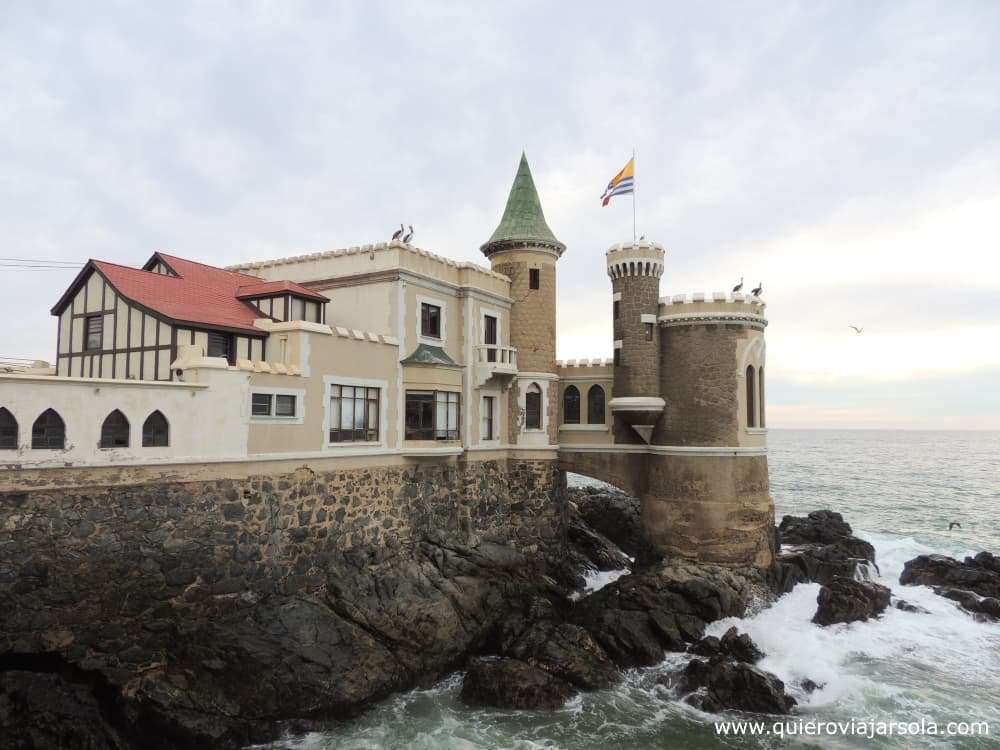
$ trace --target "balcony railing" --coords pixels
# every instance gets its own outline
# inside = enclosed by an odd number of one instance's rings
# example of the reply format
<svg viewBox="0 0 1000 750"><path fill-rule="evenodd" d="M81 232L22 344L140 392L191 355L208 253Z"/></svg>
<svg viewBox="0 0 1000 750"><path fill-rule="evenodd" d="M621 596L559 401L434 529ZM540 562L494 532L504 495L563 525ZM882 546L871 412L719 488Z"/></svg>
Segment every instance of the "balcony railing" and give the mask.
<svg viewBox="0 0 1000 750"><path fill-rule="evenodd" d="M476 345L475 350L475 360L477 375L477 385L482 385L491 377L497 375L514 375L518 372L517 359L517 349L513 347L496 345Z"/></svg>

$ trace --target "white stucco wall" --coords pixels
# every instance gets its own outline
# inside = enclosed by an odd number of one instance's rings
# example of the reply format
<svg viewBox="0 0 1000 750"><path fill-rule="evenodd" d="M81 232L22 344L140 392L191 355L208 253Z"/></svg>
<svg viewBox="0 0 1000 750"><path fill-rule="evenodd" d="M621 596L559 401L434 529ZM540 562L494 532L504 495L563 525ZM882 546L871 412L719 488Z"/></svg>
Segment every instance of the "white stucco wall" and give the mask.
<svg viewBox="0 0 1000 750"><path fill-rule="evenodd" d="M121 465L169 462L181 459L197 460L246 456L248 429L248 373L229 369L201 369L185 373L186 383L13 375L0 375L0 405L10 411L18 421L18 450L0 449L0 466L43 467ZM32 426L37 417L48 408L53 408L63 419L67 430L64 450L32 449ZM130 422L129 448L98 448L103 421L115 409L122 411ZM169 421L169 445L165 447L142 447L142 426L148 415L158 408Z"/></svg>

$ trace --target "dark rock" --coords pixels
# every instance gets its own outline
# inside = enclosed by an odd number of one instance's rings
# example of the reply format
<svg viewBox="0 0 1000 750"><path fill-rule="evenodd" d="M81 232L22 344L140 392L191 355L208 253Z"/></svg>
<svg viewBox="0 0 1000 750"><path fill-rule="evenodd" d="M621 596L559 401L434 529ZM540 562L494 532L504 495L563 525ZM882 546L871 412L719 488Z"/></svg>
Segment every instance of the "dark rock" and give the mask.
<svg viewBox="0 0 1000 750"><path fill-rule="evenodd" d="M611 540L592 529L580 515L571 509L567 518L567 539L569 546L567 551L570 558L567 562L577 568L595 568L600 571L618 570L631 568L631 561Z"/></svg>
<svg viewBox="0 0 1000 750"><path fill-rule="evenodd" d="M500 654L519 660L541 669L583 690L607 689L621 680L621 674L604 650L596 643L587 631L577 625L546 619L531 621L516 615L501 626Z"/></svg>
<svg viewBox="0 0 1000 750"><path fill-rule="evenodd" d="M940 555L921 555L905 563L899 582L905 585L920 585L937 586L971 591L983 597L1000 598L1000 560L988 552L982 552L973 557L968 557L961 563L952 558Z"/></svg>
<svg viewBox="0 0 1000 750"><path fill-rule="evenodd" d="M678 678L677 688L680 693L687 695L686 701L704 711L717 712L728 709L768 714L788 714L796 704L795 699L786 694L784 683L776 676L745 663L728 661L720 657L707 661L693 659Z"/></svg>
<svg viewBox="0 0 1000 750"><path fill-rule="evenodd" d="M787 515L783 517L778 529L782 543L794 545L801 544L829 544L846 537L852 536L853 532L849 524L844 521L841 514L828 510L811 511L806 518Z"/></svg>
<svg viewBox="0 0 1000 750"><path fill-rule="evenodd" d="M827 584L836 577L854 577L862 567L866 567L870 563L878 573L874 547L866 541L852 536L842 538L830 544L801 546L781 552L776 559L777 577L776 590L786 593L796 584L802 582L816 582Z"/></svg>
<svg viewBox="0 0 1000 750"><path fill-rule="evenodd" d="M642 546L642 531L639 499L616 490L591 487L573 488L568 491L569 498L576 506L584 522L592 529L610 540L626 554L632 557L638 557Z"/></svg>
<svg viewBox="0 0 1000 750"><path fill-rule="evenodd" d="M739 570L687 562L672 562L626 575L577 603L568 618L587 629L612 660L620 666L649 666L661 662L665 651L685 651L687 644L700 639L707 623L726 617L744 615L748 602L765 589L762 576L755 570Z"/></svg>
<svg viewBox="0 0 1000 750"><path fill-rule="evenodd" d="M558 709L577 693L573 686L541 669L514 659L496 659L478 659L471 664L464 677L460 697L467 704L478 706L487 706L512 709Z"/></svg>
<svg viewBox="0 0 1000 750"><path fill-rule="evenodd" d="M930 613L924 608L910 603L902 599L898 599L893 602L893 606L899 610L911 613Z"/></svg>
<svg viewBox="0 0 1000 750"><path fill-rule="evenodd" d="M808 678L803 680L800 684L801 689L808 694L810 694L825 687L825 683L823 684L819 684Z"/></svg>
<svg viewBox="0 0 1000 750"><path fill-rule="evenodd" d="M888 588L875 583L858 581L850 578L836 577L829 584L822 587L817 598L818 608L811 622L824 626L836 623L845 623L867 620L878 615L888 607L892 595Z"/></svg>
<svg viewBox="0 0 1000 750"><path fill-rule="evenodd" d="M943 587L935 587L934 591L939 595L959 603L962 608L975 615L980 619L991 620L1000 620L1000 600L992 597L981 597L972 591Z"/></svg>
<svg viewBox="0 0 1000 750"><path fill-rule="evenodd" d="M739 634L735 627L730 627L720 639L713 636L707 636L692 644L689 648L689 652L708 657L718 656L746 663L756 663L765 655L754 643L748 634Z"/></svg>

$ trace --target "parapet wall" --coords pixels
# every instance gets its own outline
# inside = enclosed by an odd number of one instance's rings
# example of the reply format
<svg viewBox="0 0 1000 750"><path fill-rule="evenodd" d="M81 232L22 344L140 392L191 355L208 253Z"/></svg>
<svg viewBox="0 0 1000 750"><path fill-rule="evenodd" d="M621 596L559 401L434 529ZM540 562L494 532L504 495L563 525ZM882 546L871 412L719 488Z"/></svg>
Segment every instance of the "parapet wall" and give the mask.
<svg viewBox="0 0 1000 750"><path fill-rule="evenodd" d="M698 292L691 294L681 294L659 298L658 321L661 326L707 323L726 324L730 323L748 325L761 330L766 326L765 309L766 305L761 298L739 293L729 294L722 292L705 293Z"/></svg>
<svg viewBox="0 0 1000 750"><path fill-rule="evenodd" d="M561 548L565 503L564 480L553 461L510 459L412 467L378 467L319 472L304 468L291 473L193 482L161 481L155 483L32 490L0 494L0 606L5 614L0 652L62 650L76 661L96 642L115 645L115 631L127 637L130 622L139 620L150 630L157 626L156 611L184 609L211 597L253 597L270 593L312 592L336 577L336 571L377 563L424 540L499 541L529 553ZM124 639L106 658L151 664L163 657L155 653L133 653ZM100 639L91 628L102 628Z"/></svg>

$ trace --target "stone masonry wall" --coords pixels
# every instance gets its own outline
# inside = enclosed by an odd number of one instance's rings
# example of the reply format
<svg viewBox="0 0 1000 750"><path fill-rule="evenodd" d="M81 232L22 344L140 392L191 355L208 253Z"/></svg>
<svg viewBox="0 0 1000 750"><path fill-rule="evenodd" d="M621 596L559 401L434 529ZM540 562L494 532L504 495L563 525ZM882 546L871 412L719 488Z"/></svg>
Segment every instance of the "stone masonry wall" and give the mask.
<svg viewBox="0 0 1000 750"><path fill-rule="evenodd" d="M664 414L654 430L654 443L664 445L690 445L713 446L738 444L739 420L737 342L748 335L747 329L735 326L713 325L665 327L660 332L660 350L661 358L660 395L666 402Z"/></svg>
<svg viewBox="0 0 1000 750"><path fill-rule="evenodd" d="M622 294L619 306L619 318L615 323L615 337L623 342L619 365L615 365L613 396L656 396L659 392L659 328L654 322L652 340L646 341L645 326L641 320L641 314L657 315L658 303L659 279L654 276L627 276L612 280L613 292Z"/></svg>
<svg viewBox="0 0 1000 750"><path fill-rule="evenodd" d="M131 618L162 610L164 617L211 595L251 596L272 593L312 592L326 580L325 571L377 564L423 539L503 542L529 554L562 549L566 480L553 461L508 459L435 466L366 468L318 473L304 467L291 474L244 479L33 491L0 495L0 606L6 619L0 631L0 652L59 648L83 659L89 644L88 627L100 627L105 644ZM121 654L123 660L145 656Z"/></svg>

